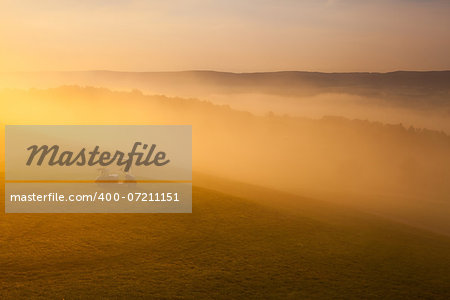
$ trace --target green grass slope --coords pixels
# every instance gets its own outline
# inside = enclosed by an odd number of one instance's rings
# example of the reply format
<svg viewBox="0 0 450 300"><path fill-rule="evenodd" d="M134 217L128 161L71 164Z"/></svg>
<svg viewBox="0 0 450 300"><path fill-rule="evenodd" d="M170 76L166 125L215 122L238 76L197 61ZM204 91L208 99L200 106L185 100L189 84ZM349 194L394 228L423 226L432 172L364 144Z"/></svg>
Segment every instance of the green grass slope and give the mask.
<svg viewBox="0 0 450 300"><path fill-rule="evenodd" d="M187 299L210 298L347 299L448 299L450 292L450 239L330 205L315 204L311 201L298 198L295 207L277 209L260 202L258 198L245 199L198 187L193 187L193 214L9 214L0 216L0 299L29 299L36 298L59 299L124 298L174 298ZM275 204L277 200L275 192L270 195Z"/></svg>

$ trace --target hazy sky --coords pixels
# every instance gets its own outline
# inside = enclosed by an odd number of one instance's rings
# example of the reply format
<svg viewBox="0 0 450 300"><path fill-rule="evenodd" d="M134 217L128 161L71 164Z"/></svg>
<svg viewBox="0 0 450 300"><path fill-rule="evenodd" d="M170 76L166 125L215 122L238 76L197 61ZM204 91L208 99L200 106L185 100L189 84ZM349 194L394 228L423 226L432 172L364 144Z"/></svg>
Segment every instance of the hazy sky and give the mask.
<svg viewBox="0 0 450 300"><path fill-rule="evenodd" d="M297 70L322 71L376 71L409 70L435 70L450 69L450 1L444 0L252 0L170 0L127 1L121 0L0 0L0 71L57 70L83 70L102 69L132 71L149 71L207 69L242 72L250 71Z"/></svg>

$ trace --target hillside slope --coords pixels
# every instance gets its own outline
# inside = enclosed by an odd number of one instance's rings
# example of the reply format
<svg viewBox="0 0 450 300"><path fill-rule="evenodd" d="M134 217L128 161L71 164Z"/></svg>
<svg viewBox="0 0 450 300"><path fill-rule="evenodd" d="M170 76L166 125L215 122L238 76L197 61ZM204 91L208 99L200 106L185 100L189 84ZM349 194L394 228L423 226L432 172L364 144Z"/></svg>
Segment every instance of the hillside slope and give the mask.
<svg viewBox="0 0 450 300"><path fill-rule="evenodd" d="M115 214L9 214L0 216L0 263L2 270L0 274L0 299L30 298L85 299L104 297L109 298L223 298L279 298L336 299L447 299L450 292L450 239L409 228L342 208L297 197L297 209L275 209L259 203L257 199L244 199L201 188L193 187L193 214Z"/></svg>

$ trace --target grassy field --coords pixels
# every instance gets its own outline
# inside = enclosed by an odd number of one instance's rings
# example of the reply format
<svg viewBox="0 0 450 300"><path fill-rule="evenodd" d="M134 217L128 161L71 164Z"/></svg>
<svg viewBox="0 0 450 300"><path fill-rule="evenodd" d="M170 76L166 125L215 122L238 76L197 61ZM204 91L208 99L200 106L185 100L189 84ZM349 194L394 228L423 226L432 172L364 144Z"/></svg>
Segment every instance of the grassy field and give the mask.
<svg viewBox="0 0 450 300"><path fill-rule="evenodd" d="M448 299L450 295L450 239L390 222L344 208L297 197L295 205L286 209L273 207L253 195L245 199L198 187L193 188L193 214L9 214L0 216L0 299L27 299L36 298L59 299L124 298L201 298L356 299ZM268 196L277 204L277 192Z"/></svg>

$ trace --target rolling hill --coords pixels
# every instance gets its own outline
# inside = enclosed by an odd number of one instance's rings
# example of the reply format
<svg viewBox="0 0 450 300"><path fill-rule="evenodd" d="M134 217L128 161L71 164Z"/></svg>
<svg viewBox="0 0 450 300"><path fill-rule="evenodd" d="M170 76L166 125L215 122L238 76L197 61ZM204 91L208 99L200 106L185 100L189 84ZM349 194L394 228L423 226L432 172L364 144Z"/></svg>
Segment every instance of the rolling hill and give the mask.
<svg viewBox="0 0 450 300"><path fill-rule="evenodd" d="M446 237L435 235L391 222L340 206L272 191L248 189L242 184L233 184L236 190L248 193L248 198L238 197L199 187L194 177L193 214L9 214L0 216L0 262L2 269L0 276L0 299L33 298L51 299L133 298L172 298L189 299L204 298L227 299L233 298L262 299L447 299L450 292L450 240ZM295 197L295 206L284 206L286 197ZM261 202L268 194L270 201Z"/></svg>
<svg viewBox="0 0 450 300"><path fill-rule="evenodd" d="M449 188L448 184L450 137L443 132L334 117L318 119L270 115L258 116L199 100L146 95L138 91L122 92L90 87L65 87L42 90L24 90L6 89L0 91L1 124L193 124L193 170L207 175L194 174L193 214L0 214L0 299L74 299L119 298L194 299L203 298L226 299L246 298L251 299L448 299L450 292ZM386 217L447 234L442 235L393 222ZM5 185L1 186L2 208Z"/></svg>

